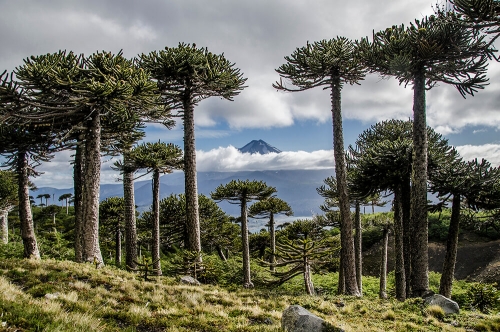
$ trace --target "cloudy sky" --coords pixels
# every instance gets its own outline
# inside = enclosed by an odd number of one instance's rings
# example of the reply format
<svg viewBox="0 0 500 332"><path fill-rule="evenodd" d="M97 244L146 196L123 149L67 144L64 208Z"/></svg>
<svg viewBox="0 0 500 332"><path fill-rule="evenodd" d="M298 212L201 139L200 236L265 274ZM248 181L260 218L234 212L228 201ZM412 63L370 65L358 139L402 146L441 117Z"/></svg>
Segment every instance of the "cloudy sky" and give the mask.
<svg viewBox="0 0 500 332"><path fill-rule="evenodd" d="M191 43L208 48L211 52L222 53L244 73L248 87L232 102L213 98L201 102L195 110L198 169L204 171L316 168L333 167L331 115L328 90L319 89L298 93L277 92L271 85L280 78L275 71L294 50L307 42L344 36L355 40L395 24L408 23L431 13L436 0L353 0L348 2L335 0L220 0L204 1L182 0L89 0L85 1L63 0L2 0L0 4L0 42L0 70L12 70L28 56L55 52L62 49L88 54L101 50L118 52L122 49L127 57L175 46L180 42ZM441 84L427 93L428 124L447 137L466 159L485 157L495 165L500 165L500 141L497 137L500 126L500 76L500 65L491 63L489 71L490 85L474 97L463 99L455 89ZM358 86L347 86L343 88L342 102L346 145L352 144L360 133L374 123L391 118L408 119L412 117L412 90L398 85L396 80L383 80L371 74ZM34 180L38 186L71 187L70 151L57 155L51 163L42 167L46 174ZM254 139L262 139L281 150L285 154L254 157L240 154L236 149ZM148 126L146 140L171 142L182 146L182 125L170 131L158 126ZM103 159L103 183L112 183L118 175L109 168L113 160Z"/></svg>

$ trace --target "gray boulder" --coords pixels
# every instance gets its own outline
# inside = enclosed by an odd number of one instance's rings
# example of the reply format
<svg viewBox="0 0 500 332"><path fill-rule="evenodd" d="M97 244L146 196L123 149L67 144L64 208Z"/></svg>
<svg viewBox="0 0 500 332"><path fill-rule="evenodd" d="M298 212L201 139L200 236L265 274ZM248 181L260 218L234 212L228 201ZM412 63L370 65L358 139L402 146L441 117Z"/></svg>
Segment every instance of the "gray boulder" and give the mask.
<svg viewBox="0 0 500 332"><path fill-rule="evenodd" d="M343 330L334 328L328 323L319 317L309 312L309 311L298 305L293 305L285 309L282 315L282 329L287 332L319 332L328 330L329 331L337 331L342 332Z"/></svg>
<svg viewBox="0 0 500 332"><path fill-rule="evenodd" d="M180 278L180 283L185 284L196 286L198 286L202 284L196 279L190 276L184 276Z"/></svg>
<svg viewBox="0 0 500 332"><path fill-rule="evenodd" d="M447 315L450 314L458 314L459 312L459 305L454 301L445 297L439 294L435 294L424 298L424 303L428 306L433 305L437 305L441 307Z"/></svg>

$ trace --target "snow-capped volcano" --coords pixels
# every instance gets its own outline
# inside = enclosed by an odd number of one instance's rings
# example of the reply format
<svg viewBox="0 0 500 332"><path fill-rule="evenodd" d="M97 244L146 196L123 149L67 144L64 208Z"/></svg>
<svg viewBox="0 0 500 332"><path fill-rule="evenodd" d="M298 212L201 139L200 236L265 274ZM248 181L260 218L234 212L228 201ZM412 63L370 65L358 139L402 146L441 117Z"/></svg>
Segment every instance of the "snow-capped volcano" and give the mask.
<svg viewBox="0 0 500 332"><path fill-rule="evenodd" d="M239 151L243 153L248 153L252 154L256 153L260 154L277 153L281 153L282 151L270 145L264 141L262 140L253 140L242 148L238 148Z"/></svg>

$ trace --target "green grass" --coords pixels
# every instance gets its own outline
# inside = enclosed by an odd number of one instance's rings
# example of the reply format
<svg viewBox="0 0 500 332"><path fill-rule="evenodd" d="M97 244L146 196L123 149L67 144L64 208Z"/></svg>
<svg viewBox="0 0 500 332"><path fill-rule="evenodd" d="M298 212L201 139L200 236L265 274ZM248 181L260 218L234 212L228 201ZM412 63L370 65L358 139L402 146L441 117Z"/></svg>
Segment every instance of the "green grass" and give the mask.
<svg viewBox="0 0 500 332"><path fill-rule="evenodd" d="M357 298L335 295L337 274L314 275L315 287L321 288L321 294L315 297L304 295L300 277L275 289L258 288L247 291L234 284L224 287L213 285L205 285L197 287L180 285L175 277L161 277L146 283L138 275L109 266L99 269L90 264L79 264L68 261L46 260L37 261L14 258L5 258L0 261L0 331L207 331L280 331L282 311L291 304L299 304L327 321L348 331L499 331L500 320L496 314L489 315L463 309L459 315L443 316L435 309L425 310L421 299L410 299L404 302L393 300L378 300L377 295L377 278L364 278L364 298ZM56 299L48 299L45 294L57 294Z"/></svg>

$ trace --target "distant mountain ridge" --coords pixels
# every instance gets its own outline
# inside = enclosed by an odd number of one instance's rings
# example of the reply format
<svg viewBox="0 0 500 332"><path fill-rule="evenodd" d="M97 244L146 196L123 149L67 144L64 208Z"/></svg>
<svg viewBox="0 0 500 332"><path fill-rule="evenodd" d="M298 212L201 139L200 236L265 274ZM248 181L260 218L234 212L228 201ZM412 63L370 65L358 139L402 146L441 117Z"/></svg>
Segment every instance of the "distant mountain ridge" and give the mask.
<svg viewBox="0 0 500 332"><path fill-rule="evenodd" d="M243 147L238 149L241 153L260 154L277 153L281 153L282 151L262 140L252 140L251 142L247 144Z"/></svg>
<svg viewBox="0 0 500 332"><path fill-rule="evenodd" d="M322 213L319 207L323 202L323 198L317 193L316 188L322 185L325 178L334 175L334 169L323 169L321 170L274 170L227 172L198 172L198 192L207 196L219 185L228 183L232 180L251 180L264 181L267 185L275 187L277 191L276 195L290 204L296 217L309 217L313 215ZM177 171L171 174L163 175L160 179L160 197L165 198L172 194L184 193L184 172ZM150 180L135 182L135 199L139 211L145 211L149 209L152 203L152 189ZM73 188L59 189L48 187L42 187L30 194L34 196L47 193L53 196L53 200L49 199L48 204L60 205L64 203L57 200L61 195L67 193L73 193ZM115 196L123 197L123 186L121 182L114 184L101 184L100 200ZM227 213L237 217L240 213L238 205L222 202L218 205ZM258 221L264 223L268 221ZM260 226L256 224L254 228Z"/></svg>

